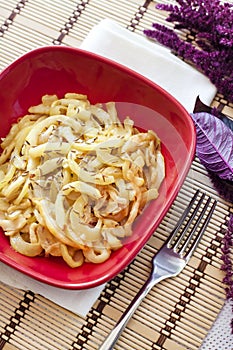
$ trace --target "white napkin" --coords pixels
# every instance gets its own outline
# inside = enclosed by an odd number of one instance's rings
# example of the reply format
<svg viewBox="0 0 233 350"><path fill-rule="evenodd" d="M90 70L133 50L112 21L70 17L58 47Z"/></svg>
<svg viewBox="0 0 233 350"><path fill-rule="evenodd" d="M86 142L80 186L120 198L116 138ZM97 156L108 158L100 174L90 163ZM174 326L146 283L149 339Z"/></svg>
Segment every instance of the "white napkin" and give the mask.
<svg viewBox="0 0 233 350"><path fill-rule="evenodd" d="M185 107L188 112L193 112L196 98L199 94L201 100L208 105L211 103L217 91L214 85L210 82L208 78L198 71L178 58L166 48L156 43L149 40L141 35L132 32L122 27L112 20L108 19L104 19L92 29L83 42L80 47L86 50L91 51L116 61L136 71L158 84L172 95Z"/></svg>
<svg viewBox="0 0 233 350"><path fill-rule="evenodd" d="M86 290L82 290L78 291L74 290L68 290L54 287L40 282L15 270L8 266L0 262L0 281L12 287L17 288L24 290L30 290L37 294L39 294L61 306L81 316L85 317L88 312L92 306L99 296L104 286L102 285L98 287L93 288Z"/></svg>
<svg viewBox="0 0 233 350"><path fill-rule="evenodd" d="M105 19L92 29L82 44L80 48L94 52L119 62L140 73L155 82L168 91L181 102L188 111L192 112L198 94L203 102L210 104L216 93L216 89L206 77L176 57L168 50L161 46L151 42L145 38L119 26L119 25L111 20ZM47 285L37 281L16 271L0 262L0 280L5 283L11 286L25 290L30 290L43 296L51 300L59 305L80 315L85 316L98 297L104 287L103 285L92 289L82 291L66 290Z"/></svg>

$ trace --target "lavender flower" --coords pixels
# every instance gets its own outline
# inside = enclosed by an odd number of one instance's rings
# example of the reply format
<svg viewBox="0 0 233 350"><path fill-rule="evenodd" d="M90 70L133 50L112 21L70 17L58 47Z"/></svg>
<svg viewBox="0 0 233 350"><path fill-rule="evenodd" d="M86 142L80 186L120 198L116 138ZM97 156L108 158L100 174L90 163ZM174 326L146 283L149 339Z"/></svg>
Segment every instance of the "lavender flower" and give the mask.
<svg viewBox="0 0 233 350"><path fill-rule="evenodd" d="M223 251L222 259L223 261L222 268L225 272L225 276L223 280L223 281L226 285L226 293L227 299L229 299L233 300L233 265L231 257L231 251L233 247L233 214L231 214L230 219L228 224L228 228L224 236L223 242L222 253ZM232 334L233 332L233 319L232 321Z"/></svg>
<svg viewBox="0 0 233 350"><path fill-rule="evenodd" d="M165 11L170 12L166 20L170 22L174 23L174 31L165 26L155 23L152 25L153 29L144 30L144 34L149 38L156 40L171 49L175 54L194 65L195 67L208 77L217 88L219 92L225 96L230 102L233 102L233 9L233 5L228 3L222 3L218 0L177 0L178 5L158 4L155 8ZM194 38L194 42L185 41L180 38L176 32L176 29L187 29Z"/></svg>

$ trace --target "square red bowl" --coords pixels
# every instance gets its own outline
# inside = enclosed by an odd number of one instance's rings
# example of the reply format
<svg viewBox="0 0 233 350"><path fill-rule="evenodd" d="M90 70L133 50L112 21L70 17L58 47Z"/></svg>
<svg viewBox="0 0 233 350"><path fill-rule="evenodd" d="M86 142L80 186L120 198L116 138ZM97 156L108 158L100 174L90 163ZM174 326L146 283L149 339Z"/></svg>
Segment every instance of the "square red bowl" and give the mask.
<svg viewBox="0 0 233 350"><path fill-rule="evenodd" d="M52 46L39 48L24 55L0 73L0 136L4 137L8 132L12 123L16 121L18 117L25 115L30 106L38 104L44 94L57 94L60 98L67 92L75 92L87 94L91 103L115 101L121 118L129 115L135 122L135 126L145 130L152 129L157 133L161 140L163 153L165 158L166 176L161 187L159 198L151 202L136 221L134 226L132 238L120 249L112 253L111 257L106 262L99 264L84 263L81 267L73 269L67 266L62 259L38 257L30 258L17 253L12 249L6 236L0 230L0 260L14 268L40 281L59 287L70 289L84 289L99 285L111 279L129 264L146 243L163 218L173 202L187 174L194 156L196 137L193 123L187 111L168 93L154 83L133 71L114 62L94 54L78 49L59 46Z"/></svg>

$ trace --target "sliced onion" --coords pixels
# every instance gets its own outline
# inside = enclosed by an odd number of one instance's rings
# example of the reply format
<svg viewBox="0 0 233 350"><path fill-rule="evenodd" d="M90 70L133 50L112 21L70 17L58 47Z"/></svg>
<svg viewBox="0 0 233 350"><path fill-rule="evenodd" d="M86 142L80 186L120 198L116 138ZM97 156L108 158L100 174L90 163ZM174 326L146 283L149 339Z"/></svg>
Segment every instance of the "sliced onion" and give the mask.
<svg viewBox="0 0 233 350"><path fill-rule="evenodd" d="M32 257L39 255L40 255L43 250L43 249L40 244L41 243L34 243L26 242L19 233L14 234L16 235L10 236L10 242L13 249L22 254L27 256Z"/></svg>
<svg viewBox="0 0 233 350"><path fill-rule="evenodd" d="M73 268L75 268L80 266L83 264L84 260L83 254L81 250L74 250L71 255L70 249L65 245L63 243L61 246L61 250L62 256L64 260L67 264Z"/></svg>
<svg viewBox="0 0 233 350"><path fill-rule="evenodd" d="M101 263L105 261L109 258L111 251L112 250L105 248L101 248L102 247L98 248L90 248L86 250L83 251L83 253L87 261L92 262L98 264L96 263Z"/></svg>

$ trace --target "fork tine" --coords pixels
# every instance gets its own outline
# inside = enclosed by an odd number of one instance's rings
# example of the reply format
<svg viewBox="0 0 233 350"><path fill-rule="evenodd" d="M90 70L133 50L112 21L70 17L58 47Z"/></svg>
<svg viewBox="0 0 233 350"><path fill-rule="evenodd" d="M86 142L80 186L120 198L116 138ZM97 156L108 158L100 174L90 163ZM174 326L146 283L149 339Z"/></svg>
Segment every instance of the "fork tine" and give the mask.
<svg viewBox="0 0 233 350"><path fill-rule="evenodd" d="M190 202L189 204L184 211L182 215L178 221L175 227L172 231L171 234L168 239L167 243L168 247L173 240L176 235L181 227L184 221L191 209L200 191L198 190L197 190Z"/></svg>
<svg viewBox="0 0 233 350"><path fill-rule="evenodd" d="M185 255L185 259L188 261L191 257L193 253L197 247L208 224L210 220L217 203L217 201L215 200L212 205L207 216L206 217L199 231L199 232L192 243L187 254ZM188 238L180 253L183 254L185 251L193 236L195 231L208 208L211 200L209 197L203 209L202 213L195 224L190 235L189 240Z"/></svg>
<svg viewBox="0 0 233 350"><path fill-rule="evenodd" d="M183 255L186 249L190 243L202 219L203 218L206 211L208 207L211 200L211 198L209 197L201 213L198 217L195 223L192 228L192 229L181 248L179 251L180 254ZM198 202L198 206L199 208L201 204L205 195L206 194L203 194L199 203ZM186 234L187 231L188 230L184 230Z"/></svg>
<svg viewBox="0 0 233 350"><path fill-rule="evenodd" d="M166 243L168 247L169 247L173 240L176 236L182 225L183 225L184 221L188 215L192 207L195 202L195 201L198 196L200 191L198 190L197 190L192 198L190 202L186 208L183 212L182 216L179 219L176 225L172 231L171 234L168 239Z"/></svg>
<svg viewBox="0 0 233 350"><path fill-rule="evenodd" d="M176 251L178 248L180 244L185 236L199 209L204 199L205 195L204 192L196 205L194 210L193 211L184 228L182 231L182 232L178 239L175 243L173 247L174 250ZM198 224L194 227L197 227L199 223L203 216L200 215L198 220ZM201 213L204 215L204 212ZM195 198L196 200L196 196L194 196ZM190 209L191 211L191 206ZM198 192L199 194L199 191Z"/></svg>

